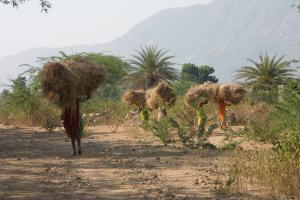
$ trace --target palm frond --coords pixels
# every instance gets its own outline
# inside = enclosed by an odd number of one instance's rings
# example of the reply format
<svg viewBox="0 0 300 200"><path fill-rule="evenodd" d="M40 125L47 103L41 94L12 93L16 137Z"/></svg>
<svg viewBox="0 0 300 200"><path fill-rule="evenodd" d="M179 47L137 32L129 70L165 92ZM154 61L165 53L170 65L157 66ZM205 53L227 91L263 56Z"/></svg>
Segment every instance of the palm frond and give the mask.
<svg viewBox="0 0 300 200"><path fill-rule="evenodd" d="M251 66L245 66L243 67L239 70L237 70L237 74L235 76L235 80L239 80L241 79L245 81L247 83L252 83L252 84L256 83L263 84L281 84L286 78L291 77L293 76L295 71L296 71L292 66L291 68L291 63L293 63L293 61L284 61L285 56L277 57L277 54L271 57L267 54L264 55L262 54L259 55L259 60L258 62L253 60L254 59L246 59L253 65Z"/></svg>
<svg viewBox="0 0 300 200"><path fill-rule="evenodd" d="M132 66L131 70L128 75L124 80L128 85L129 87L146 89L155 86L160 81L164 81L168 82L179 79L179 75L176 69L172 68L173 63L170 60L174 57L167 55L169 51L165 51L154 46L146 46L141 48L141 49L136 51L136 55L132 55L132 59L129 60L129 62Z"/></svg>

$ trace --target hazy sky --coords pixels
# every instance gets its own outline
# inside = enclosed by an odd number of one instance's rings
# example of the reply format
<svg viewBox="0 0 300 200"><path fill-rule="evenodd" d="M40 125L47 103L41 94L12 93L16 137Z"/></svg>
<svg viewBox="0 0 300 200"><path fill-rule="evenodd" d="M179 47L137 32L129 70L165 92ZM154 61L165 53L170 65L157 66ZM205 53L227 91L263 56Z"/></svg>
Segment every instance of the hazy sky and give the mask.
<svg viewBox="0 0 300 200"><path fill-rule="evenodd" d="M127 32L132 27L139 22L163 9L175 7L186 6L194 4L205 4L212 0L48 0L54 5L48 14L40 13L39 0L31 0L17 9L0 4L0 57L7 55L15 54L23 50L34 47L56 47L80 44L93 44L111 41Z"/></svg>

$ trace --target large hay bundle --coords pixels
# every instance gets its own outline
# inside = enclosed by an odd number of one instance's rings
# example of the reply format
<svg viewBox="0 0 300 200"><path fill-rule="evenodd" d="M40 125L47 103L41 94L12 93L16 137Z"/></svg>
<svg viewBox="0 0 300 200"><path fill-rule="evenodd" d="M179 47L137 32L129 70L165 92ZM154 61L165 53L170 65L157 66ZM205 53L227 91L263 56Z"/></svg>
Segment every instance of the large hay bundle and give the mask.
<svg viewBox="0 0 300 200"><path fill-rule="evenodd" d="M78 82L76 77L65 66L60 63L56 62L50 62L46 64L45 64L40 74L41 80L41 84L43 91L43 93L46 97L49 100L61 107L66 107L70 106L74 104L76 99L76 90Z"/></svg>
<svg viewBox="0 0 300 200"><path fill-rule="evenodd" d="M206 82L208 83L204 83L203 85L206 89L206 96L210 101L214 101L214 102L218 101L219 90L220 84L216 83Z"/></svg>
<svg viewBox="0 0 300 200"><path fill-rule="evenodd" d="M219 99L230 103L235 105L240 103L244 98L246 94L246 91L241 85L233 83L230 83L226 84L222 84L219 89Z"/></svg>
<svg viewBox="0 0 300 200"><path fill-rule="evenodd" d="M210 101L214 102L218 102L219 89L220 85L216 83L212 83L208 82L210 83L206 83L199 85L197 85L189 89L185 96L186 102L189 106L196 107L200 104L199 103L205 99L207 99Z"/></svg>
<svg viewBox="0 0 300 200"><path fill-rule="evenodd" d="M86 96L90 97L92 92L93 92L98 88L100 84L104 82L105 78L105 73L104 68L96 64L85 59L77 58L66 61L66 62L62 63L75 75L78 80L77 89L76 87L77 95L82 96Z"/></svg>
<svg viewBox="0 0 300 200"><path fill-rule="evenodd" d="M76 59L61 63L57 62L50 62L45 64L41 73L41 81L43 93L46 97L48 99L59 106L63 108L71 107L75 105L76 99L81 96L86 96L89 98L91 94L105 79L105 73L103 68L91 62L81 59Z"/></svg>
<svg viewBox="0 0 300 200"><path fill-rule="evenodd" d="M130 105L135 105L140 108L144 107L146 103L146 92L143 90L128 90L123 96L123 100L129 104Z"/></svg>
<svg viewBox="0 0 300 200"><path fill-rule="evenodd" d="M147 104L150 109L156 109L161 105L171 106L175 104L176 102L176 97L175 90L169 86L166 82L160 82L157 86L151 89L147 90L146 95L146 102Z"/></svg>

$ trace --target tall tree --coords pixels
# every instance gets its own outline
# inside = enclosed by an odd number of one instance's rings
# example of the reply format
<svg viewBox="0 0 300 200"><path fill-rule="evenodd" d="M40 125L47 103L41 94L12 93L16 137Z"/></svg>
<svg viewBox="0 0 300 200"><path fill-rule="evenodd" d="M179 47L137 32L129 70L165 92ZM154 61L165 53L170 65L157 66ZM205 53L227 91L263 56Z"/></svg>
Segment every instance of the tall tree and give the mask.
<svg viewBox="0 0 300 200"><path fill-rule="evenodd" d="M218 80L213 74L215 70L214 69L214 68L207 65L196 66L195 64L191 63L187 63L182 65L180 76L180 81L176 82L173 83L173 85L176 90L177 95L184 95L191 86L195 84L199 84L210 81L215 83L219 81Z"/></svg>
<svg viewBox="0 0 300 200"><path fill-rule="evenodd" d="M137 55L133 55L131 60L129 61L132 67L128 75L125 80L129 85L132 88L147 89L156 85L161 81L172 82L170 81L179 80L179 76L177 70L170 66L174 65L170 60L174 57L167 55L168 51L165 51L154 46L146 46L137 51Z"/></svg>
<svg viewBox="0 0 300 200"><path fill-rule="evenodd" d="M207 65L197 66L196 65L191 63L187 63L182 65L181 74L181 79L184 80L195 82L200 84L208 81L216 83L218 80L215 76L211 75L215 72L214 68Z"/></svg>
<svg viewBox="0 0 300 200"><path fill-rule="evenodd" d="M276 103L278 100L278 85L285 84L286 80L294 75L295 69L291 67L291 63L296 61L284 61L284 56L277 58L276 54L272 57L266 54L264 55L260 55L258 62L251 59L248 59L252 65L243 67L237 71L237 75L235 76L236 80L244 80L247 86L251 87L250 98L251 102L258 102L260 101L270 103Z"/></svg>
<svg viewBox="0 0 300 200"><path fill-rule="evenodd" d="M236 80L242 79L243 80L249 85L276 85L283 84L285 79L293 76L295 71L295 69L291 67L291 64L295 61L284 61L284 56L277 58L276 54L272 57L271 58L268 54L262 55L262 53L259 57L259 61L258 62L253 60L254 59L248 59L248 60L252 65L242 67L241 69L237 71L237 75L235 76Z"/></svg>
<svg viewBox="0 0 300 200"><path fill-rule="evenodd" d="M28 0L0 0L0 4L1 3L5 5L11 5L13 7L20 7L18 6L26 2ZM52 6L50 2L46 0L38 0L40 1L41 11L48 12L48 11L51 7Z"/></svg>

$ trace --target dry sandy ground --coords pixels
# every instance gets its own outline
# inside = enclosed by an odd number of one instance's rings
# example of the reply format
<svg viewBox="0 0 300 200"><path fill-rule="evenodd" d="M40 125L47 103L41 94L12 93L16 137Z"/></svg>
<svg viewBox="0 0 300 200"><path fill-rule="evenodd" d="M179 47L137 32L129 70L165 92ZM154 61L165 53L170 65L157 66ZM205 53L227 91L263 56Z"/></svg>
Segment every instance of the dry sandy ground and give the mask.
<svg viewBox="0 0 300 200"><path fill-rule="evenodd" d="M92 128L95 134L83 140L83 156L72 157L71 144L62 132L58 131L51 134L37 128L12 128L0 126L0 199L6 200L13 199L73 199L149 199L257 199L257 196L234 194L227 195L216 192L219 160L222 156L220 151L191 150L177 145L164 146L155 138L142 131L127 127L121 127L116 130L112 127L105 126Z"/></svg>

